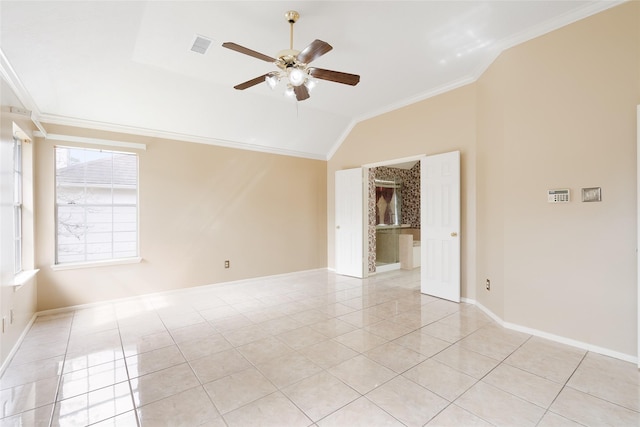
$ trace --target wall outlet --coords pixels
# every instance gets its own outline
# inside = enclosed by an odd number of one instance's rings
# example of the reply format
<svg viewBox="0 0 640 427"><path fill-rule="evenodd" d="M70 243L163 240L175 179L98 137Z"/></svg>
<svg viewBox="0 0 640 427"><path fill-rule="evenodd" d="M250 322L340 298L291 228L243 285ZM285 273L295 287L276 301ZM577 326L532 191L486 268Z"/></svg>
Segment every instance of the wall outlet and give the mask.
<svg viewBox="0 0 640 427"><path fill-rule="evenodd" d="M6 317L3 317L2 320L2 333L4 333L6 328L5 329L6 323Z"/></svg>
<svg viewBox="0 0 640 427"><path fill-rule="evenodd" d="M490 279L486 279L486 281L485 286L487 291L490 291L490 285L491 287Z"/></svg>
<svg viewBox="0 0 640 427"><path fill-rule="evenodd" d="M224 264L224 268L226 269L230 268L230 262L229 260L225 260Z"/></svg>
<svg viewBox="0 0 640 427"><path fill-rule="evenodd" d="M10 322L8 323L13 324L14 322L14 311L12 308L10 311Z"/></svg>

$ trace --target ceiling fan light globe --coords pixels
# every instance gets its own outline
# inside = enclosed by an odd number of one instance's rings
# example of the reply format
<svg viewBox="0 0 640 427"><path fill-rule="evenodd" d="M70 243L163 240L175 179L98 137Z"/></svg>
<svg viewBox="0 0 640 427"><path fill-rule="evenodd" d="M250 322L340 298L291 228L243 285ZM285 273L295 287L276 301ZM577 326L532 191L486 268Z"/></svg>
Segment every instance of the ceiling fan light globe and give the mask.
<svg viewBox="0 0 640 427"><path fill-rule="evenodd" d="M314 89L317 84L318 83L314 80L308 77L304 83L304 84L307 88L310 91Z"/></svg>
<svg viewBox="0 0 640 427"><path fill-rule="evenodd" d="M273 90L277 85L279 81L279 78L275 75L269 75L267 76L266 76L265 80L269 87Z"/></svg>
<svg viewBox="0 0 640 427"><path fill-rule="evenodd" d="M288 73L289 81L293 86L298 86L303 85L306 79L306 73L303 71L297 68L291 68Z"/></svg>
<svg viewBox="0 0 640 427"><path fill-rule="evenodd" d="M289 86L288 84L287 89L285 89L284 95L288 97L294 97L295 95L295 93L293 88L290 84Z"/></svg>

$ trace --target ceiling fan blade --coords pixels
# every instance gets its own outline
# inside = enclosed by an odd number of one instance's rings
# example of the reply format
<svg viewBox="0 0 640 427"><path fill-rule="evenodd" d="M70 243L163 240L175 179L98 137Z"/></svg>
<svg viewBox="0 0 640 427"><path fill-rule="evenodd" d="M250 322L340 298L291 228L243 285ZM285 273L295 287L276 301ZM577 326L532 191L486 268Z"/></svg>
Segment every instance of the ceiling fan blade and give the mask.
<svg viewBox="0 0 640 427"><path fill-rule="evenodd" d="M234 89L241 90L243 90L258 84L265 82L266 77L271 73L268 73L263 75L234 86Z"/></svg>
<svg viewBox="0 0 640 427"><path fill-rule="evenodd" d="M305 85L302 85L293 87L296 97L297 100L300 101L307 99L310 97L308 89Z"/></svg>
<svg viewBox="0 0 640 427"><path fill-rule="evenodd" d="M299 53L297 56L297 61L307 64L313 61L333 49L331 45L323 41L316 39Z"/></svg>
<svg viewBox="0 0 640 427"><path fill-rule="evenodd" d="M360 80L360 76L358 75L352 74L329 70L317 68L309 68L309 74L314 77L320 79L354 86L357 85Z"/></svg>
<svg viewBox="0 0 640 427"><path fill-rule="evenodd" d="M274 63L276 59L258 52L247 48L232 42L226 42L221 45L224 47L253 57L264 61Z"/></svg>

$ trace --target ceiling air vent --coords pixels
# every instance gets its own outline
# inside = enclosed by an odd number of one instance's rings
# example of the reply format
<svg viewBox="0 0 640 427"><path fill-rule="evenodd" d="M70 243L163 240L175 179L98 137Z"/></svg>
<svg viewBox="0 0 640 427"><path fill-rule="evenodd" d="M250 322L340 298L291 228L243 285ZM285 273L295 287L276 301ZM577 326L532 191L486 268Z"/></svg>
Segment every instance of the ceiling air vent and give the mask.
<svg viewBox="0 0 640 427"><path fill-rule="evenodd" d="M206 52L209 47L211 43L211 40L202 36L198 35L196 35L196 37L190 50L194 52L202 54L206 53Z"/></svg>

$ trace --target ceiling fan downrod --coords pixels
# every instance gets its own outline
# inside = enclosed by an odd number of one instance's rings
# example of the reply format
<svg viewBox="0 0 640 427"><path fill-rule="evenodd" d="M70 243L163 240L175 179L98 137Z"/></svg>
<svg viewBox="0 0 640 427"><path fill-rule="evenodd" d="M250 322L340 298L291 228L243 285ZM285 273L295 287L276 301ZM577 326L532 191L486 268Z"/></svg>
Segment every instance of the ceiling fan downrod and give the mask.
<svg viewBox="0 0 640 427"><path fill-rule="evenodd" d="M290 24L290 50L293 50L293 32L294 24L296 23L300 16L298 12L292 10L285 13L285 17Z"/></svg>

